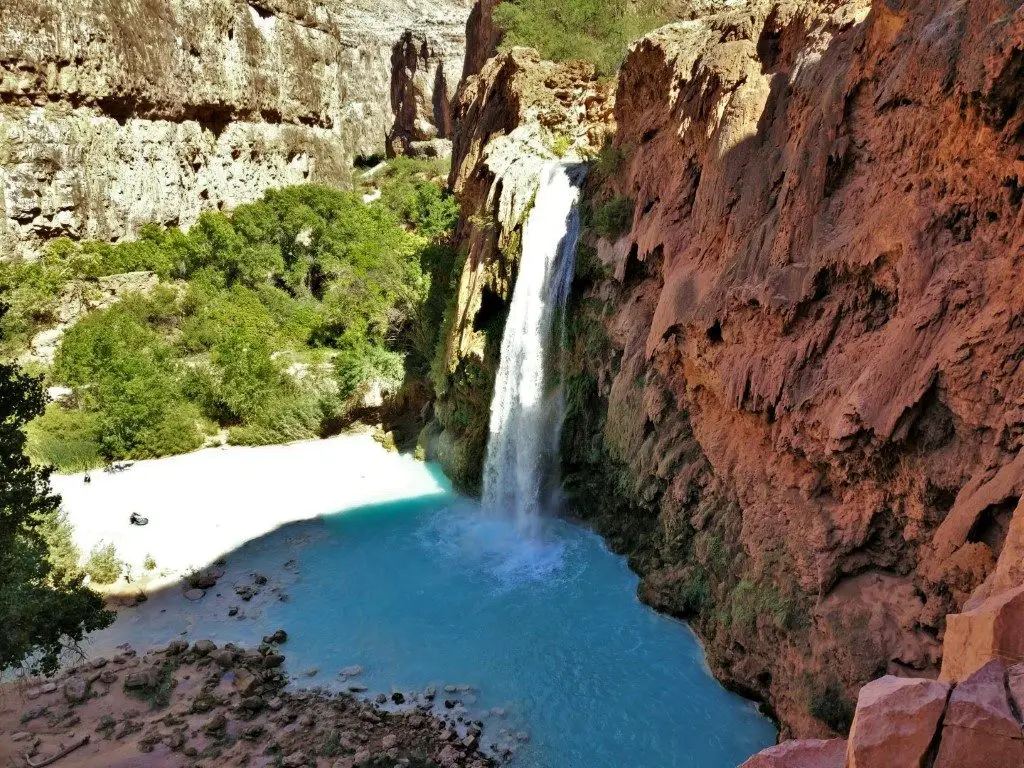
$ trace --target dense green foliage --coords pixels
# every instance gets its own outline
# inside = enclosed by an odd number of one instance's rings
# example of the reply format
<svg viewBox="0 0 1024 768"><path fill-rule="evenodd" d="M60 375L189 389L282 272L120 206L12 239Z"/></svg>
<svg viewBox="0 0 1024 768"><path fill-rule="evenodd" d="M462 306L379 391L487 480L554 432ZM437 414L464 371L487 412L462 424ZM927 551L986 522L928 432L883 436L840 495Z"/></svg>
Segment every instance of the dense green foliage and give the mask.
<svg viewBox="0 0 1024 768"><path fill-rule="evenodd" d="M616 196L602 204L595 207L590 214L588 224L596 233L605 238L616 239L629 231L632 225L634 212L634 204L630 198L623 196Z"/></svg>
<svg viewBox="0 0 1024 768"><path fill-rule="evenodd" d="M59 514L60 499L49 492L48 471L33 467L25 454L24 425L43 410L44 398L38 382L11 365L0 364L0 478L0 574L0 627L0 669L26 661L34 669L48 672L56 669L60 653L66 646L79 642L86 632L108 625L113 617L102 609L100 599L82 585L82 575L77 569L77 554Z"/></svg>
<svg viewBox="0 0 1024 768"><path fill-rule="evenodd" d="M495 23L504 31L503 47L528 46L538 49L544 58L556 61L587 60L594 64L599 75L610 76L615 74L630 42L662 23L654 3L649 0L632 1L628 0L507 0L496 8L494 15Z"/></svg>
<svg viewBox="0 0 1024 768"><path fill-rule="evenodd" d="M231 443L266 444L319 436L334 428L371 381L383 380L397 389L409 374L425 376L432 360L454 256L449 244L457 218L457 205L439 183L444 171L431 162L397 159L373 178L381 193L378 201L364 204L361 194L310 185L276 190L230 213L205 213L188 233L149 226L139 241L114 245L57 241L40 262L6 265L0 276L9 288L14 310L4 326L24 347L35 332L54 323L62 297L69 291L88 292L104 276L125 271L154 271L162 281L156 289L129 295L108 308L88 314L63 335L49 378L51 383L72 388L75 396L61 405L52 405L28 428L30 453L38 462L73 471L121 458L140 459L184 452L200 447L207 437L225 429Z"/></svg>

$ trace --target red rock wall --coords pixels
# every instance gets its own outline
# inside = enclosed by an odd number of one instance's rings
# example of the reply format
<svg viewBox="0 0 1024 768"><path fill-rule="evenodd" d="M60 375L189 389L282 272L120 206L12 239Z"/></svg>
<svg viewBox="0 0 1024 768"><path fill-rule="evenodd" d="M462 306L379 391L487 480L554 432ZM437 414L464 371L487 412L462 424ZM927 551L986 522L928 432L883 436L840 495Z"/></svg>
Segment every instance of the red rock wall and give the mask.
<svg viewBox="0 0 1024 768"><path fill-rule="evenodd" d="M1022 493L1024 424L1024 283L1018 276L1024 253L1024 9L1010 1L765 2L659 30L634 46L621 70L615 110L622 161L596 171L589 193L595 209L617 194L634 201L632 225L619 243L594 242L613 277L582 278L576 310L605 329L576 340L571 383L589 384L603 415L570 414L568 472L579 514L594 517L644 576L641 595L660 608L691 617L708 644L710 663L725 680L772 703L790 734L823 735L842 727L859 685L881 674L937 676L946 614L958 610L987 579L1020 577L1020 530L997 568ZM602 501L613 475L617 502Z"/></svg>

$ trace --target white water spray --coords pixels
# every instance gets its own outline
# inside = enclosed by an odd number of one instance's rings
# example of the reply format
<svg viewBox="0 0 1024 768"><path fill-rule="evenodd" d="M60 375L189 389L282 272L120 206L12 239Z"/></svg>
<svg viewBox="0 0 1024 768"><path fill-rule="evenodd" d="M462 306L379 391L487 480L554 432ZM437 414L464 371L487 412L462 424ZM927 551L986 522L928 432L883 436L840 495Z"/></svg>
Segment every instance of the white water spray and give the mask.
<svg viewBox="0 0 1024 768"><path fill-rule="evenodd" d="M484 473L484 507L490 514L511 517L522 534L536 534L542 511L558 491L558 452L565 407L560 390L552 392L549 351L553 342L554 319L565 306L572 281L580 223L578 204L582 167L551 162L542 171L536 201L524 228L520 265L502 341L501 356L491 408L490 431Z"/></svg>

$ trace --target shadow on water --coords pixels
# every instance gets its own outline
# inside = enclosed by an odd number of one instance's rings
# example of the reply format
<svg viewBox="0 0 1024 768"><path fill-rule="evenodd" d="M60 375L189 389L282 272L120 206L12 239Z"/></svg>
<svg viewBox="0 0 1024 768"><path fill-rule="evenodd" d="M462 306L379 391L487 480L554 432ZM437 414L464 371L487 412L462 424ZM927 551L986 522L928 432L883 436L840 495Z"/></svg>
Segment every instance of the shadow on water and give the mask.
<svg viewBox="0 0 1024 768"><path fill-rule="evenodd" d="M356 682L369 688L368 694L449 685L471 686L474 691L455 694L474 717L483 717L492 739L504 728L531 734L515 761L521 766L731 766L774 740L773 728L751 704L721 688L705 670L701 648L686 626L642 607L635 597L637 579L622 559L611 554L597 535L563 521L547 520L537 538L522 538L511 522L484 516L476 502L447 493L366 506L337 515L287 525L247 543L225 556L224 576L200 601L188 602L181 584L154 592L144 604L122 610L114 626L90 638L89 654L107 653L124 641L141 650L179 638L252 645L280 626L289 631L287 671L298 686L345 687L337 672L354 664L365 668ZM268 579L248 601L236 594L235 587L255 587L256 573ZM505 711L504 716L487 717L494 707Z"/></svg>

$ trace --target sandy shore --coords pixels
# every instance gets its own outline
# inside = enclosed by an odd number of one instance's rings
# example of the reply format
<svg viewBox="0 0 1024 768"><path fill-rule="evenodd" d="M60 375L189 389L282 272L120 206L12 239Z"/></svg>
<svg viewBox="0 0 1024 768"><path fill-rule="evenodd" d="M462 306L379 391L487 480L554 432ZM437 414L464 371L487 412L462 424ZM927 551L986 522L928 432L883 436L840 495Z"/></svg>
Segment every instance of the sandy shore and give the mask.
<svg viewBox="0 0 1024 768"><path fill-rule="evenodd" d="M129 592L141 587L151 588L171 583L190 571L204 567L243 544L288 523L349 510L376 503L441 493L446 487L444 478L413 458L388 452L367 434L349 434L327 440L304 442L281 446L212 448L186 455L136 463L122 472L93 471L90 483L85 483L82 475L53 475L52 486L61 496L79 548L85 554L100 543L114 543L119 558L128 564L133 584L119 583L113 591ZM128 524L132 511L150 519L144 528ZM157 567L148 571L143 567L148 557L154 560Z"/></svg>

